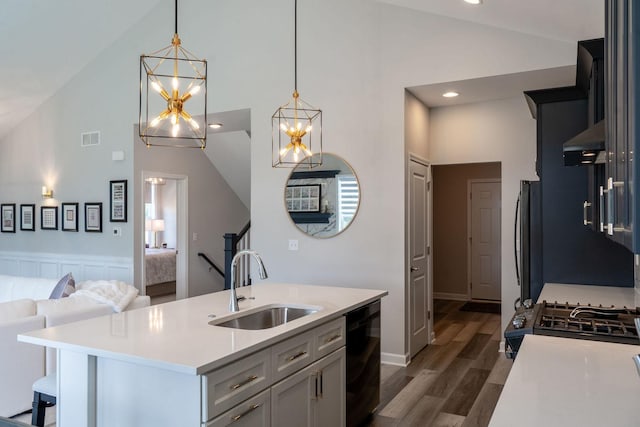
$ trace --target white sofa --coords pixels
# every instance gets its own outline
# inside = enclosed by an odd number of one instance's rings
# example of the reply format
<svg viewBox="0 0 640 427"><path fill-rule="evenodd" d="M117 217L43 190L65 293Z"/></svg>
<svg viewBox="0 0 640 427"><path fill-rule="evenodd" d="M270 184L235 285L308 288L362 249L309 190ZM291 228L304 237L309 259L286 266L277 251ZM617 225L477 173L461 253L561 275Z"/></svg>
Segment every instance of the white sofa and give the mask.
<svg viewBox="0 0 640 427"><path fill-rule="evenodd" d="M112 307L106 304L97 303L92 299L85 296L79 296L49 300L50 295L59 279L32 278L0 275L0 416L11 416L32 408L32 388L33 382L46 374L55 372L56 367L55 350L29 344L18 342L17 335L26 332L113 313ZM126 306L126 310L148 306L150 301L148 296L136 296L134 300Z"/></svg>

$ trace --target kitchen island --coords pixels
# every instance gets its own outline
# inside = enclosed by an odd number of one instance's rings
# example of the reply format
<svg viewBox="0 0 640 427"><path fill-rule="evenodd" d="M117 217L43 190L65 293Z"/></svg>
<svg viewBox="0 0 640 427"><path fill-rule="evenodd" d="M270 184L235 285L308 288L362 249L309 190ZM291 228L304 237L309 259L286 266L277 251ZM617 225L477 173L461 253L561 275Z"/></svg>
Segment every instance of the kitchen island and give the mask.
<svg viewBox="0 0 640 427"><path fill-rule="evenodd" d="M306 408L284 408L277 402L286 402L286 381L300 377L301 390L310 393L314 383L316 395L302 402L322 401L335 407L329 408L308 407L309 416L344 414L344 383L336 384L344 379L344 314L384 297L387 291L287 284L264 283L239 289L239 293L247 298L239 303L240 313L228 313L229 292L225 291L28 333L19 336L19 341L58 348L58 426L204 426L223 425L234 416L247 417L252 410L258 420L268 420L278 414L287 417L286 411L299 411ZM303 317L269 329L249 330L212 326L209 322L220 322L273 305L287 305L318 310ZM326 392L332 386L335 394Z"/></svg>

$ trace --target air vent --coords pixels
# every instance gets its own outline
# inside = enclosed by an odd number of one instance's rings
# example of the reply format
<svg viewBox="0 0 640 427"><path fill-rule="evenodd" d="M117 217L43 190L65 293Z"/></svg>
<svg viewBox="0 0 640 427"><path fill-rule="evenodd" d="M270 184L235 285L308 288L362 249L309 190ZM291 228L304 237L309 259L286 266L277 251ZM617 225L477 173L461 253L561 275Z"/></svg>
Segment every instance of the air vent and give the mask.
<svg viewBox="0 0 640 427"><path fill-rule="evenodd" d="M85 132L81 133L81 146L84 147L99 145L100 143L100 131L96 131L92 132Z"/></svg>

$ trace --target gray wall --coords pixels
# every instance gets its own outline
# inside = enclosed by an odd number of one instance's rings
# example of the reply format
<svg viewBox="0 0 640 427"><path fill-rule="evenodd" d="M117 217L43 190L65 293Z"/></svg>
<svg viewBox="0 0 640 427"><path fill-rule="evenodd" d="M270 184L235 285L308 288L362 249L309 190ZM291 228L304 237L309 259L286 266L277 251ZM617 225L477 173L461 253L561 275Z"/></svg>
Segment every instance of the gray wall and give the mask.
<svg viewBox="0 0 640 427"><path fill-rule="evenodd" d="M135 158L134 189L143 188L142 171L152 172L158 176L166 174L187 176L188 186L188 229L189 247L188 251L189 297L224 289L224 279L214 270L210 271L204 260L197 256L198 251L206 253L220 268L224 268L224 243L223 234L240 231L249 219L249 212L209 160L201 149L147 148L139 138L134 146ZM134 202L134 222L137 230L142 230L143 225L144 207L142 197L135 197ZM133 241L136 248L141 248L144 244L142 232L135 234ZM141 266L141 251L134 250L134 266ZM141 268L135 268L135 285L141 284ZM192 239L195 232L197 240Z"/></svg>
<svg viewBox="0 0 640 427"><path fill-rule="evenodd" d="M359 213L348 230L335 238L320 240L302 236L283 209L282 194L289 171L271 168L271 114L291 97L293 81L292 44L291 1L186 0L180 3L181 39L186 48L209 61L209 111L226 111L251 108L251 182L252 246L262 254L272 281L383 289L390 291L383 301L382 357L395 363L406 363L407 344L405 316L405 207L406 153L404 112L406 87L575 64L575 44L432 15L368 0L334 0L302 2L299 6L299 90L302 98L323 109L323 149L346 158L358 175L363 195ZM112 46L95 54L96 58L13 134L0 143L0 197L38 198L44 173L58 176L54 190L65 192L61 196L84 201L107 196L109 178L134 179L132 124L137 122L139 79L139 55L168 45L172 34L173 5L163 1ZM134 255L133 221L123 226L123 238L79 234L73 239L54 232L41 243L35 240L22 243L25 250L64 248L79 254L85 251ZM77 153L80 130L103 130L103 144L97 151ZM191 209L193 229L203 230L210 221L207 210ZM127 155L124 163L111 162L110 152L122 148ZM288 251L287 239L299 239L299 252ZM440 151L430 151L443 163L456 163ZM182 152L172 162L198 162ZM208 281L203 271L198 291ZM60 25L74 25L75 16ZM204 183L206 176L189 180ZM17 233L16 239L27 239L24 233ZM1 249L14 246L2 242Z"/></svg>

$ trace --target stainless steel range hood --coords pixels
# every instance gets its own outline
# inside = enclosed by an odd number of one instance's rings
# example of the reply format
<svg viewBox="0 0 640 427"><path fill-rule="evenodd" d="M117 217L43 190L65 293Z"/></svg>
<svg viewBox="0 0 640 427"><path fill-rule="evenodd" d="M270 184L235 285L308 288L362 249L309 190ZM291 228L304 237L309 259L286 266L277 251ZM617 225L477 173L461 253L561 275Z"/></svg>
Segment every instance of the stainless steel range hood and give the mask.
<svg viewBox="0 0 640 427"><path fill-rule="evenodd" d="M605 126L604 119L595 124L563 144L564 162L565 166L569 166L586 165L600 163L604 163L605 147Z"/></svg>

